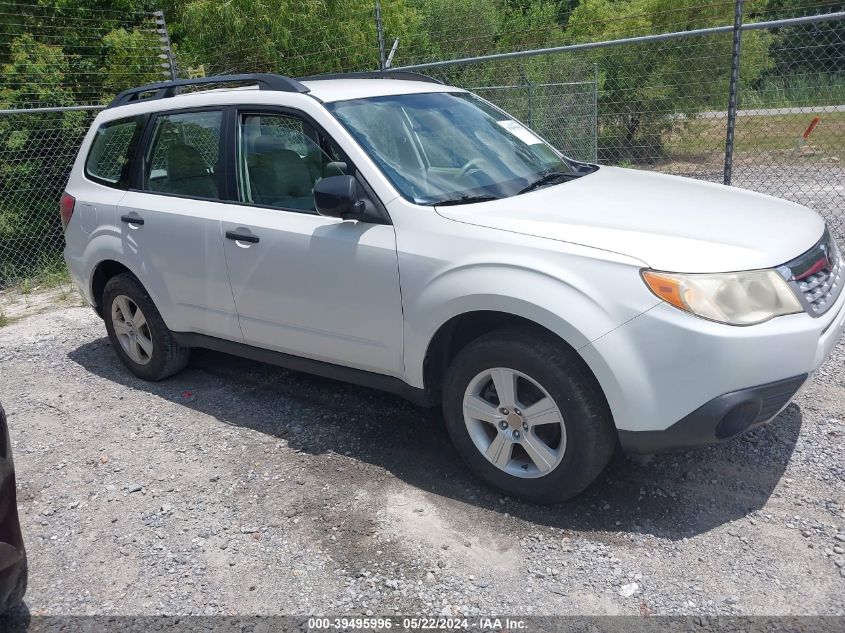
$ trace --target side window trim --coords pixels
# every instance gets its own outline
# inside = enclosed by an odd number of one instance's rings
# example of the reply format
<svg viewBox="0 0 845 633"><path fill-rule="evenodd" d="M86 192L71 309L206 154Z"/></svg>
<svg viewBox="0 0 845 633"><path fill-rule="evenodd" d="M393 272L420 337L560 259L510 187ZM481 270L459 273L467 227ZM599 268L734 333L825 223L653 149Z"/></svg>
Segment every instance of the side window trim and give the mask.
<svg viewBox="0 0 845 633"><path fill-rule="evenodd" d="M230 186L227 137L228 137L232 106L218 105L208 106L170 109L153 112L148 115L133 158L128 190L133 192L156 195L216 202L226 202L230 200ZM218 198L207 198L189 195L146 190L143 185L145 176L148 152L152 149L151 144L153 140L156 126L156 121L159 117L182 114L199 113L203 112L221 112L221 127L218 142L218 162L223 173L218 180Z"/></svg>

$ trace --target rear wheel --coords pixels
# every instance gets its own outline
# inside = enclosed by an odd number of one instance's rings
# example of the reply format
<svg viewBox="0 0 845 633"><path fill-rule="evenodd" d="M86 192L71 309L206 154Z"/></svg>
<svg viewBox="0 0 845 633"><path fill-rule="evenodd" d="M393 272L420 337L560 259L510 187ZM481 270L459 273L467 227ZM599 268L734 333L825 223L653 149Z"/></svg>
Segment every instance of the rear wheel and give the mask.
<svg viewBox="0 0 845 633"><path fill-rule="evenodd" d="M615 432L607 405L596 383L576 353L552 337L526 330L508 329L489 333L472 342L459 352L448 370L443 390L443 405L448 431L460 453L472 470L488 483L509 494L540 503L559 502L575 496L592 483L609 461L615 445Z"/></svg>
<svg viewBox="0 0 845 633"><path fill-rule="evenodd" d="M178 344L143 286L132 273L124 273L111 278L106 284L103 295L102 310L111 343L121 361L137 376L146 380L156 381L169 377L184 368L188 364L190 350Z"/></svg>

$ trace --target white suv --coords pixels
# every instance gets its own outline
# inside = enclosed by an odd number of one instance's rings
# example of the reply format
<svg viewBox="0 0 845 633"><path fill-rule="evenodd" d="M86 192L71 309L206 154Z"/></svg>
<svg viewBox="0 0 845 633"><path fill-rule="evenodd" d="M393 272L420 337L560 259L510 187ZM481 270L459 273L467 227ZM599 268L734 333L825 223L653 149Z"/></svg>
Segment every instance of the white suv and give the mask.
<svg viewBox="0 0 845 633"><path fill-rule="evenodd" d="M683 178L581 163L560 154L525 126L474 94L409 72L290 78L264 74L185 80L127 90L96 118L81 147L61 206L69 271L85 298L102 317L117 355L136 376L158 381L186 367L190 347L210 348L398 393L426 406L442 405L449 432L465 462L482 478L505 492L544 503L569 498L587 487L605 467L618 441L626 451L645 454L718 442L766 423L784 408L838 342L845 320L841 257L820 216L805 207L763 195ZM176 94L180 86L230 83L237 87Z"/></svg>

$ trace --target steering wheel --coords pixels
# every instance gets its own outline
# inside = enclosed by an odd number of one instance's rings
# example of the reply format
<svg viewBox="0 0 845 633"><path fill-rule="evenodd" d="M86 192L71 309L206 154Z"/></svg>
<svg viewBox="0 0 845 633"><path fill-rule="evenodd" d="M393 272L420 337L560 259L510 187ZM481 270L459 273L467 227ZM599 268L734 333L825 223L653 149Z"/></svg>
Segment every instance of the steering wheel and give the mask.
<svg viewBox="0 0 845 633"><path fill-rule="evenodd" d="M477 171L482 171L485 166L489 164L487 160L483 158L474 158L463 165L457 175L459 179L467 176L470 172Z"/></svg>

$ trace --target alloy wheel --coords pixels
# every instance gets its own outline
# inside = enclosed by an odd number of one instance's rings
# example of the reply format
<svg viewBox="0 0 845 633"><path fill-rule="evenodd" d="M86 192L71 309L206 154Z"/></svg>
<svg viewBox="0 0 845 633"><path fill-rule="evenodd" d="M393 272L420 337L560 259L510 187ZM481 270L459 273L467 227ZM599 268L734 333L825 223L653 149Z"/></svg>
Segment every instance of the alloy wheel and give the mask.
<svg viewBox="0 0 845 633"><path fill-rule="evenodd" d="M149 325L144 314L135 302L125 295L117 295L112 303L111 314L113 328L118 341L124 351L133 362L142 365L149 363L152 358L154 348Z"/></svg>
<svg viewBox="0 0 845 633"><path fill-rule="evenodd" d="M566 449L566 429L561 411L549 393L533 378L516 370L499 367L480 372L470 382L463 397L463 411L465 424L473 443L489 462L508 474L521 478L538 478L551 472L560 464Z"/></svg>

